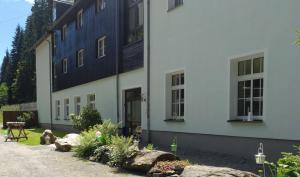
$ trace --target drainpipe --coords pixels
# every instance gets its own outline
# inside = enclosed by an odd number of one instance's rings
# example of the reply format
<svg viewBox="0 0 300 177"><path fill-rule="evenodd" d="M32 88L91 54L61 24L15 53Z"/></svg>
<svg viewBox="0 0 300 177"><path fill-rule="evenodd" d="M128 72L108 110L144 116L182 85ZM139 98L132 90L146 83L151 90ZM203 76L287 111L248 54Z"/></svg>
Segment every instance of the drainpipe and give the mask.
<svg viewBox="0 0 300 177"><path fill-rule="evenodd" d="M119 0L116 0L116 11L115 24L116 40L116 51L115 56L116 68L116 90L117 112L117 123L121 122L120 121L120 119L119 108L120 108L119 103L120 102L119 95L119 55L119 31L120 33L119 26Z"/></svg>
<svg viewBox="0 0 300 177"><path fill-rule="evenodd" d="M150 0L147 0L147 133L148 143L151 143L150 123L151 122L150 119L150 43L151 45L150 40Z"/></svg>
<svg viewBox="0 0 300 177"><path fill-rule="evenodd" d="M52 45L51 41L47 40L49 48L49 74L50 86L50 90L49 94L50 98L50 129L53 130L53 122L52 107Z"/></svg>

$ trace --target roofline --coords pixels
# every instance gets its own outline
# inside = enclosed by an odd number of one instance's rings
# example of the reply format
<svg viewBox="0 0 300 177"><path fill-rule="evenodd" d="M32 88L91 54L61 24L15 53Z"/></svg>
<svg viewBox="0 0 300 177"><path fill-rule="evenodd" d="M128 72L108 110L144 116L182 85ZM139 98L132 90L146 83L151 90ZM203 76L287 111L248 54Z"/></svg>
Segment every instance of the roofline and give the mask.
<svg viewBox="0 0 300 177"><path fill-rule="evenodd" d="M51 35L52 31L48 30L50 31L47 31L34 45L28 50L30 51L34 50L43 42Z"/></svg>

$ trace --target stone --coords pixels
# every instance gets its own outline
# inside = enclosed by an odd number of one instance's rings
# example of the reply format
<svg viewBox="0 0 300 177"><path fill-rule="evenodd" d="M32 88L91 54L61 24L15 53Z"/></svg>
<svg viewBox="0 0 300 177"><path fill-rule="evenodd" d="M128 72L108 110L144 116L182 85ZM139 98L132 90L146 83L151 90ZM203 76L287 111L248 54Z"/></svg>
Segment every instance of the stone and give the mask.
<svg viewBox="0 0 300 177"><path fill-rule="evenodd" d="M67 134L66 136L60 139L57 139L55 142L56 150L59 151L64 152L68 152L74 147L79 145L80 144L79 139L79 134Z"/></svg>
<svg viewBox="0 0 300 177"><path fill-rule="evenodd" d="M58 137L54 136L51 130L48 129L44 131L40 138L40 144L43 145L50 143L48 144L54 144L57 138Z"/></svg>
<svg viewBox="0 0 300 177"><path fill-rule="evenodd" d="M237 170L229 168L216 167L206 166L195 165L193 166L187 166L184 170L181 175L181 177L259 177L258 175L248 172Z"/></svg>
<svg viewBox="0 0 300 177"><path fill-rule="evenodd" d="M124 164L124 168L128 170L131 170L143 172L148 172L157 162L162 161L168 161L179 160L179 158L173 154L168 152L153 150L152 151L148 150L143 150L139 152L138 152L136 156L131 159L130 159Z"/></svg>

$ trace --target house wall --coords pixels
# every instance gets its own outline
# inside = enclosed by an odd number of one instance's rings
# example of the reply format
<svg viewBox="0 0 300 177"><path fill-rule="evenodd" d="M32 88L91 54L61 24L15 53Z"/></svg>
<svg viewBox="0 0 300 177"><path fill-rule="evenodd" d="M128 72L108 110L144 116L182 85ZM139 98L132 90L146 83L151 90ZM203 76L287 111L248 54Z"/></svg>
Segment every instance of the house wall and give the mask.
<svg viewBox="0 0 300 177"><path fill-rule="evenodd" d="M49 49L49 45L47 41L51 41L51 37L50 36L44 40L36 49L36 72L37 92L37 106L39 122L42 123L50 123L50 83L49 68L50 70L49 63L50 59L49 58L49 53L51 52Z"/></svg>
<svg viewBox="0 0 300 177"><path fill-rule="evenodd" d="M150 62L151 72L151 130L161 135L167 132L187 133L209 135L218 135L234 137L296 140L300 141L300 132L299 125L300 117L299 100L300 75L298 67L300 63L300 47L292 43L297 35L296 30L300 28L299 18L300 13L298 9L300 2L292 0L283 1L279 0L248 0L244 1L234 0L221 1L217 0L186 0L183 5L168 12L167 1L156 0L150 2L150 13L151 57ZM231 59L240 56L259 53L264 52L265 62L264 82L265 87L263 123L231 123L227 122L231 117L230 109L232 102L229 91L234 87L230 85L230 67ZM165 122L166 116L166 74L178 70L185 70L185 122Z"/></svg>

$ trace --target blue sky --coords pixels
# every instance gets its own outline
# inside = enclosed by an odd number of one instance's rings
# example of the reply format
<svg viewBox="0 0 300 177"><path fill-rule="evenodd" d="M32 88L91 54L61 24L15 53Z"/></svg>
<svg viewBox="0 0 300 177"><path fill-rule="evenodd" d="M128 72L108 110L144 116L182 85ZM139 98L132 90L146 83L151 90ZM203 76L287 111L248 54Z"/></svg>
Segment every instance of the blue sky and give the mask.
<svg viewBox="0 0 300 177"><path fill-rule="evenodd" d="M26 19L28 15L30 15L31 11L31 7L34 0L0 0L0 63L2 63L2 60L5 54L6 48L10 49L11 48L11 44L15 31L17 24L20 24L23 28L25 25Z"/></svg>

